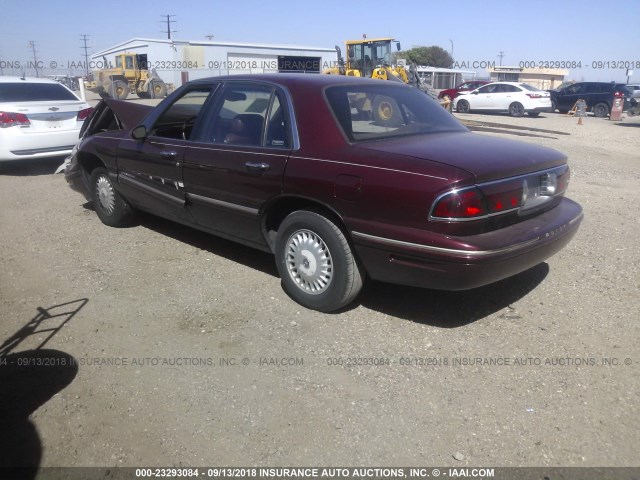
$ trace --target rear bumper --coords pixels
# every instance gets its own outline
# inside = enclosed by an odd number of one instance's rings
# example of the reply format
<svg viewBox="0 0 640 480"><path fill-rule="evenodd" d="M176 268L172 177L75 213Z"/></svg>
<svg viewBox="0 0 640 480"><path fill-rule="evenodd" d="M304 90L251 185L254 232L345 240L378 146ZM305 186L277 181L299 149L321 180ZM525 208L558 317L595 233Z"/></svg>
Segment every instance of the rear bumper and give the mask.
<svg viewBox="0 0 640 480"><path fill-rule="evenodd" d="M542 262L564 248L577 232L583 216L581 206L568 199L562 199L559 205L551 210L533 218L503 229L483 234L465 237L464 242L468 248L460 249L460 238L443 238L443 244L436 245L383 237L360 232L352 232L356 251L370 277L376 280L419 287L444 290L465 290L489 284L522 272ZM452 249L445 245L451 239Z"/></svg>
<svg viewBox="0 0 640 480"><path fill-rule="evenodd" d="M73 147L79 140L79 129L49 132L23 133L17 129L20 127L11 127L0 133L0 161L10 161L43 158L57 156L69 155L72 151Z"/></svg>

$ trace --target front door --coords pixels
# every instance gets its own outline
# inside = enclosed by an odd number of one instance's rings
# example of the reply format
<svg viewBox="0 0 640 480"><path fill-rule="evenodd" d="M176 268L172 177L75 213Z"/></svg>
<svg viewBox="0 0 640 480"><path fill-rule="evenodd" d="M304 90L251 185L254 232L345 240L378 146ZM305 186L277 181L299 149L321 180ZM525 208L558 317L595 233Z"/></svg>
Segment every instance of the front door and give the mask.
<svg viewBox="0 0 640 480"><path fill-rule="evenodd" d="M161 113L154 119L150 119L147 127L147 137L137 140L130 137L121 141L118 153L118 181L124 194L134 205L153 212L185 221L191 219L185 207L185 196L182 172L182 165L201 110L212 91L211 86L188 89Z"/></svg>

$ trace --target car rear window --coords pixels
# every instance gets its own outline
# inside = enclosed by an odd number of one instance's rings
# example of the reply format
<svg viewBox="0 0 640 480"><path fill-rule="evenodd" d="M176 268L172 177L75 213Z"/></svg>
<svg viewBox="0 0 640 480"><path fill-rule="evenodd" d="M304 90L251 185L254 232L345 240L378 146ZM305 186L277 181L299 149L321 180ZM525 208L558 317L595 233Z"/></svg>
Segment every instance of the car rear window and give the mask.
<svg viewBox="0 0 640 480"><path fill-rule="evenodd" d="M379 85L345 85L326 88L326 97L340 127L348 139L353 142L431 133L467 130L453 116L423 92L415 88L404 86L396 86L383 83Z"/></svg>
<svg viewBox="0 0 640 480"><path fill-rule="evenodd" d="M41 83L0 83L0 102L20 102L43 101L78 101L78 98L72 93L61 85L57 84Z"/></svg>

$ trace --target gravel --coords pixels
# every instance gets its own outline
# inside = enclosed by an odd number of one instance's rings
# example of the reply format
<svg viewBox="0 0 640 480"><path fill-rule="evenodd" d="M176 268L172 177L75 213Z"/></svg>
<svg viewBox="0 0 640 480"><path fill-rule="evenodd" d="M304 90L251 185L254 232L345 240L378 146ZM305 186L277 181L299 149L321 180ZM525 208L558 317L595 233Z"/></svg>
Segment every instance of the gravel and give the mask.
<svg viewBox="0 0 640 480"><path fill-rule="evenodd" d="M60 160L0 167L0 292L0 349L15 365L0 365L6 393L0 404L0 421L9 422L19 434L5 435L0 455L43 466L329 466L638 466L640 361L638 350L639 223L635 214L640 201L640 117L615 122L588 117L580 127L575 118L550 113L539 117L514 119L500 115L462 115L458 117L569 132L570 136L511 137L556 148L569 155L573 174L568 196L582 204L586 216L580 231L569 247L542 264L514 278L469 292L438 292L370 282L354 305L331 316L303 309L283 293L272 256L147 215L131 228L115 229L104 226L81 196L68 188L62 175L52 175ZM17 362L33 357L57 359L58 366L16 368Z"/></svg>

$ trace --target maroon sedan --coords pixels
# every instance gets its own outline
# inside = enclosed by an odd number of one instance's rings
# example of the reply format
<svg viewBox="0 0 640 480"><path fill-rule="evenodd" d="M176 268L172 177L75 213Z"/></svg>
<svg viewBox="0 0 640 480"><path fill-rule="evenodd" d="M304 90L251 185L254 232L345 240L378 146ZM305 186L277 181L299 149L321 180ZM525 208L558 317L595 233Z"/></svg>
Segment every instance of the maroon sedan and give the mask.
<svg viewBox="0 0 640 480"><path fill-rule="evenodd" d="M441 91L438 95L438 98L442 100L453 100L458 96L460 92L471 91L484 85L490 83L487 81L469 81L458 85L454 88Z"/></svg>
<svg viewBox="0 0 640 480"><path fill-rule="evenodd" d="M392 82L324 75L272 75L216 77L187 83L153 109L111 99L100 104L86 124L83 138L73 155L65 176L70 185L93 202L98 217L109 226L128 224L136 210L143 210L274 254L284 289L293 299L308 308L331 312L355 300L365 278L443 290L471 289L517 274L547 259L570 242L582 219L581 207L564 196L570 178L564 154L543 147L471 133L436 102L417 89Z"/></svg>

